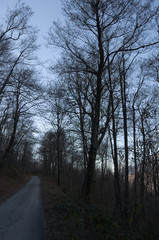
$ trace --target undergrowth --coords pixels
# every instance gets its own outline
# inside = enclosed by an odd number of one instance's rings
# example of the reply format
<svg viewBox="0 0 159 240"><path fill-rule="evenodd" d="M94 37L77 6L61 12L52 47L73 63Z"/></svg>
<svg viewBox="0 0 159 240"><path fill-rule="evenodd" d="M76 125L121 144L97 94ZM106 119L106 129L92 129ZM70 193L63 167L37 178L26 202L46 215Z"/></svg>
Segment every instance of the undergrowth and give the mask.
<svg viewBox="0 0 159 240"><path fill-rule="evenodd" d="M41 179L42 185L42 195L45 191L45 198L43 198L45 206L44 208L48 219L49 225L48 231L51 237L52 238L46 237L47 240L108 240L159 240L159 226L152 224L146 225L143 223L142 224L139 218L135 225L134 225L133 221L130 221L127 226L123 226L120 219L114 217L113 214L108 213L107 208L103 208L96 204L86 204L78 198L66 194L58 187L57 187L55 183L49 179Z"/></svg>
<svg viewBox="0 0 159 240"><path fill-rule="evenodd" d="M72 240L118 240L123 238L123 233L118 225L111 216L108 215L97 207L97 206L90 205L86 205L82 203L77 203L69 201L61 204L56 205L54 210L58 212L62 217L63 219L63 223L64 223L62 231L68 231L69 229L69 239Z"/></svg>

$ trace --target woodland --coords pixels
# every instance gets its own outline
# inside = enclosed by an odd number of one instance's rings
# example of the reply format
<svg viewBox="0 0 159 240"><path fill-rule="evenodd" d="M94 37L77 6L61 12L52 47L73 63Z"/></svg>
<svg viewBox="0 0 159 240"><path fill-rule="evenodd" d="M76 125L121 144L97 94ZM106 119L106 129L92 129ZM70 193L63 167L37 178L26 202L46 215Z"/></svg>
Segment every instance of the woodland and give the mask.
<svg viewBox="0 0 159 240"><path fill-rule="evenodd" d="M1 170L9 166L13 167L19 170L51 178L67 194L87 206L92 206L91 211L95 211L96 216L91 220L96 222L96 230L101 234L94 239L140 239L159 239L159 116L159 5L157 1L121 0L64 0L63 5L63 13L65 17L65 23L55 22L46 31L46 43L50 51L59 50L59 57L56 62L52 60L48 68L50 79L46 79L40 72L41 66L38 57L38 29L30 24L33 13L31 8L22 2L18 2L14 9L8 10L5 19L0 19L0 166ZM47 130L41 129L38 118L45 125ZM102 211L111 217L110 223ZM119 230L108 231L108 227ZM96 210L94 206L98 206L100 210ZM77 239L90 239L82 237ZM117 236L112 232L117 231Z"/></svg>

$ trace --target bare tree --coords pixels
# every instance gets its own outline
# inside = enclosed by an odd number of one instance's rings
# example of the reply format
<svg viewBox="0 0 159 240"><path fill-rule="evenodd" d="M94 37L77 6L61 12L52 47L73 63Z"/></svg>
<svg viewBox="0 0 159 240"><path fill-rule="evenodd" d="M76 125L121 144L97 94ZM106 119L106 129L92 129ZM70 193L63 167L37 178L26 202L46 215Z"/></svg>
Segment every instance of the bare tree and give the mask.
<svg viewBox="0 0 159 240"><path fill-rule="evenodd" d="M34 54L38 47L36 43L37 35L37 29L29 25L29 21L33 13L29 7L23 3L18 2L13 10L8 10L5 21L1 24L0 37L0 79L0 95L1 121L1 126L0 130L1 134L5 140L2 148L3 154L2 160L4 163L10 153L13 149L15 144L17 134L19 128L23 128L24 123L23 118L28 119L32 114L31 109L37 102L38 96L37 92L39 89L38 85L35 79L35 72L32 65L35 61L35 57Z"/></svg>
<svg viewBox="0 0 159 240"><path fill-rule="evenodd" d="M142 4L138 1L134 2L128 0L119 2L102 0L90 1L70 1L65 1L64 8L64 13L69 20L63 28L59 23L54 23L54 27L51 28L49 32L49 44L55 46L60 47L63 51L63 56L61 61L57 64L56 68L63 77L68 80L70 85L74 83L78 77L80 80L80 95L82 94L87 101L87 105L82 105L83 114L87 114L90 126L89 139L87 171L85 181L85 199L89 202L92 192L96 158L98 148L108 128L111 116L110 113L110 102L112 98L108 87L109 79L108 65L113 66L114 62L121 52L127 52L142 51L159 43L157 37L157 33L152 37L146 37L146 32L152 29L153 20L158 13L158 9L152 10L153 3L147 2ZM85 84L88 90L83 95L81 84ZM127 172L126 176L128 176L128 164L126 165ZM104 118L102 115L103 111L106 113ZM77 108L81 111L78 103ZM80 100L78 96L78 101Z"/></svg>
<svg viewBox="0 0 159 240"><path fill-rule="evenodd" d="M27 119L29 119L32 115L32 108L36 106L38 104L39 98L39 94L37 93L38 87L33 71L29 69L20 69L18 73L18 69L17 68L16 74L12 75L12 85L9 86L7 92L9 92L9 98L8 100L11 105L9 108L10 113L6 121L7 126L9 123L9 127L7 133L8 143L5 149L4 148L3 161L4 163L7 158L8 154L11 152L14 145L17 133L19 128L24 128L27 124Z"/></svg>
<svg viewBox="0 0 159 240"><path fill-rule="evenodd" d="M20 65L25 65L30 64L33 59L33 53L37 48L36 42L37 34L37 29L30 26L29 24L29 20L33 14L30 8L23 3L16 3L15 9L9 11L6 18L6 22L1 26L0 35L0 70L1 74L0 95L0 101L2 98L6 88L10 82L12 75L15 71L15 68Z"/></svg>

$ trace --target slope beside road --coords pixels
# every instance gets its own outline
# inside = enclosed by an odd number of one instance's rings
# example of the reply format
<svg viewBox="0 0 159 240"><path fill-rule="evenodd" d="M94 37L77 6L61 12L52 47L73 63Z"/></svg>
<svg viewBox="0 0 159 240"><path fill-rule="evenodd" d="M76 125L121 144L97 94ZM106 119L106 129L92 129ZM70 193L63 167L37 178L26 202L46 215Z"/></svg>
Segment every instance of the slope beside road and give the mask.
<svg viewBox="0 0 159 240"><path fill-rule="evenodd" d="M39 185L40 181L38 177L32 177L25 187L6 201L0 205L0 240L44 240L44 219L40 196L40 189Z"/></svg>

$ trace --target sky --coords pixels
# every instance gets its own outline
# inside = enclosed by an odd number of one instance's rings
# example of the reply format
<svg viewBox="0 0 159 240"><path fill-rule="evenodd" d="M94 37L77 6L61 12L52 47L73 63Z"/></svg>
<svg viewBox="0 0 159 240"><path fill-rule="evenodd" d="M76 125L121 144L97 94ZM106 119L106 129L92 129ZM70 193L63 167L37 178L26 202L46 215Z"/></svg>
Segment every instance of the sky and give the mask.
<svg viewBox="0 0 159 240"><path fill-rule="evenodd" d="M52 78L56 80L56 76L55 78L54 75L50 75L46 67L49 67L49 60L54 60L59 57L58 54L58 49L57 51L54 49L50 49L46 47L46 41L45 39L53 21L60 20L62 23L64 20L64 18L62 14L62 7L61 0L21 0L21 2L23 2L30 6L34 14L32 17L31 21L31 25L38 28L39 30L38 38L38 42L41 46L37 54L39 58L42 62L48 61L44 66L45 67L38 66L46 82L48 77L48 79ZM15 4L19 1L17 0L0 0L0 19L4 17L7 12L7 8L12 9L10 10L14 9ZM44 119L37 117L37 119L35 119L35 123L40 130L45 132L47 129Z"/></svg>
<svg viewBox="0 0 159 240"><path fill-rule="evenodd" d="M48 49L45 47L46 43L46 39L45 41L44 36L46 37L48 31L52 24L52 22L57 20L64 21L64 18L62 14L62 7L61 0L21 0L21 2L23 2L30 6L34 14L31 20L32 25L36 27L40 30L39 35L39 40L38 40L41 45L40 49L39 54L38 54L41 61L45 61L49 59L53 59L55 58L54 54L56 55L56 51L54 49L54 52L52 50ZM18 0L0 0L0 17L4 17L7 11L8 6L10 8L8 9L13 9Z"/></svg>

